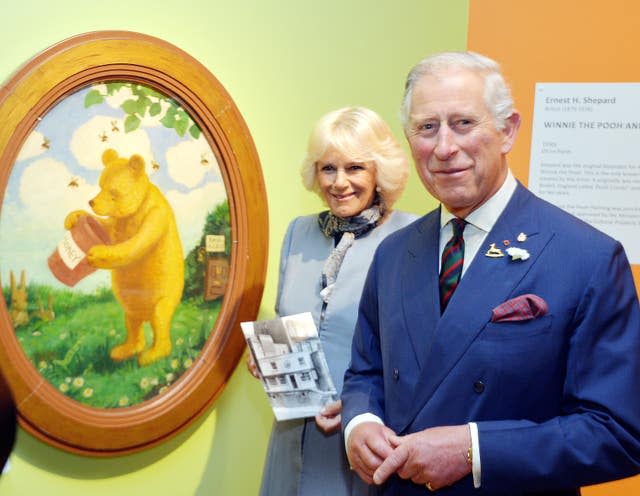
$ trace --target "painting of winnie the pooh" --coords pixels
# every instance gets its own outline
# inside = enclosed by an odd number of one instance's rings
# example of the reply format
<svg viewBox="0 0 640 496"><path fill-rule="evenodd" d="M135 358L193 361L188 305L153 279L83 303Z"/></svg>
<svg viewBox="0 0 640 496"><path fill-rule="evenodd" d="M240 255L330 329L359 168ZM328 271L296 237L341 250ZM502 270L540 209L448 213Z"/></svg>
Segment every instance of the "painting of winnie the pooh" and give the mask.
<svg viewBox="0 0 640 496"><path fill-rule="evenodd" d="M129 81L106 81L88 85L60 100L38 122L22 146L12 167L0 205L0 285L15 337L34 369L62 396L92 408L129 408L162 396L181 385L185 376L195 369L214 331L224 302L229 273L219 274L211 268L231 268L234 239L231 205L217 149L181 103L149 86Z"/></svg>
<svg viewBox="0 0 640 496"><path fill-rule="evenodd" d="M173 210L161 192L149 179L145 171L145 162L141 156L135 154L128 158L119 156L114 149L106 149L102 155L103 170L99 181L100 191L89 203L95 219L106 229L112 244L92 246L87 253L88 263L95 268L110 270L113 292L124 311L127 336L126 341L110 350L110 356L115 362L137 357L139 365L148 365L171 354L170 327L174 312L181 299L184 282L183 252ZM91 214L82 210L75 210L67 215L64 222L65 229L72 229L80 217ZM153 332L153 343L147 348L145 341L144 322L149 322Z"/></svg>

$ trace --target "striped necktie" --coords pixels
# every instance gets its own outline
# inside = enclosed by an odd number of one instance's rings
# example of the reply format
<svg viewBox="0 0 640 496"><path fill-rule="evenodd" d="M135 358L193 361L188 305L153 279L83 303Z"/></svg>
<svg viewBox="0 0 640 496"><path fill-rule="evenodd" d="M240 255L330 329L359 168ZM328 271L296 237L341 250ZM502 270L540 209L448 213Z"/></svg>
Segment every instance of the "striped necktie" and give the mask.
<svg viewBox="0 0 640 496"><path fill-rule="evenodd" d="M463 219L455 218L450 221L453 229L453 235L446 245L442 254L441 269L439 280L440 286L440 301L441 311L443 313L460 280L464 259L464 242L463 233L466 223Z"/></svg>

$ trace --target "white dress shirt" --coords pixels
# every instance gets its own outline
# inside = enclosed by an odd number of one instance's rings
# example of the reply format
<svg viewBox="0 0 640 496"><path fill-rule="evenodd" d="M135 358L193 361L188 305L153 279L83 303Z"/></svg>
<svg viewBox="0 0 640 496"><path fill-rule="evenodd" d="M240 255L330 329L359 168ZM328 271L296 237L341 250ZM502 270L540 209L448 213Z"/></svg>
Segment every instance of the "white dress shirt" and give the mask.
<svg viewBox="0 0 640 496"><path fill-rule="evenodd" d="M464 219L467 223L464 230L463 236L465 244L464 257L462 276L477 254L485 240L487 235L491 230L506 207L516 188L517 183L512 173L508 169L506 179L501 187L493 196ZM481 484L481 466L478 431L477 426L473 421L469 423L472 447L472 473L475 488L479 488ZM452 227L450 221L455 217L442 205L440 223L441 227L439 241L439 252L442 256L445 246L453 234ZM349 436L354 427L364 422L371 421L381 424L385 423L377 416L369 412L355 416L345 427L345 449L348 444ZM439 269L441 264L441 256L439 262Z"/></svg>

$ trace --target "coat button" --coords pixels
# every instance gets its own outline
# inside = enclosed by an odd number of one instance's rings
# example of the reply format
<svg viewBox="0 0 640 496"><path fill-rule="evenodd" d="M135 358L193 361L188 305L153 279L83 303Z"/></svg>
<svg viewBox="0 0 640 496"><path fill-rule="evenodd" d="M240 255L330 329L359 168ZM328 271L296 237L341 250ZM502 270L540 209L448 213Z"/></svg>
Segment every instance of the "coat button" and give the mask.
<svg viewBox="0 0 640 496"><path fill-rule="evenodd" d="M483 392L485 388L485 386L483 382L481 381L475 381L473 387L475 392L479 394Z"/></svg>
<svg viewBox="0 0 640 496"><path fill-rule="evenodd" d="M393 377L394 381L398 381L399 377L399 370L396 368L394 368L393 371Z"/></svg>

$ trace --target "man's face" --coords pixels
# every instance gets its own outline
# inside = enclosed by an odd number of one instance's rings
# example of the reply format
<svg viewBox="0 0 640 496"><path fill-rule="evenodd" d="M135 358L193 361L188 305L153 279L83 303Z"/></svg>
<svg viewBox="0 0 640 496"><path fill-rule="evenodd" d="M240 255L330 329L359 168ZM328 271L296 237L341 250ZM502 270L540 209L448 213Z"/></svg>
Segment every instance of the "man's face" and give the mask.
<svg viewBox="0 0 640 496"><path fill-rule="evenodd" d="M507 171L506 154L512 148L520 118L516 112L510 117L502 131L497 130L494 118L484 101L484 82L481 75L467 69L449 69L435 76L431 75L425 76L416 82L412 94L409 121L406 133L419 176L428 191L456 216L464 218L491 197L503 184Z"/></svg>

